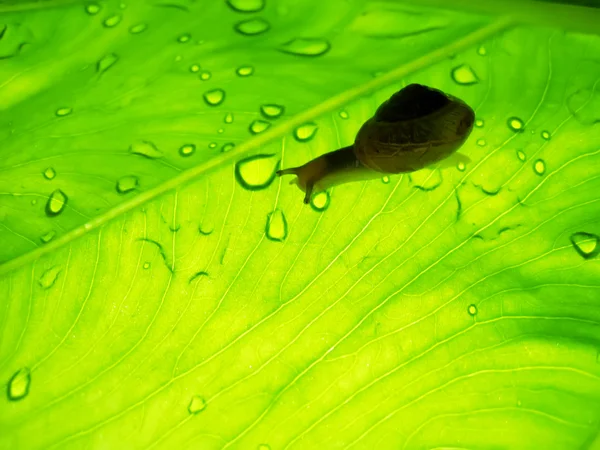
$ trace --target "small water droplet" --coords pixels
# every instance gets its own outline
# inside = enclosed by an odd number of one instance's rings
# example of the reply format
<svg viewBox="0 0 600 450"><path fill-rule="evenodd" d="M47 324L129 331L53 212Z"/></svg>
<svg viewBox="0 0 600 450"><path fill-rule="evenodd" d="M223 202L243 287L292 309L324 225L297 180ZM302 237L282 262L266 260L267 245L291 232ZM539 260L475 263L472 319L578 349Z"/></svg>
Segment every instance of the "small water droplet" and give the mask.
<svg viewBox="0 0 600 450"><path fill-rule="evenodd" d="M436 189L441 185L443 181L441 171L434 169L427 168L413 172L409 175L409 179L416 189L427 192L432 191Z"/></svg>
<svg viewBox="0 0 600 450"><path fill-rule="evenodd" d="M522 406L522 404L521 400L517 400L517 406L520 407Z"/></svg>
<svg viewBox="0 0 600 450"><path fill-rule="evenodd" d="M478 78L471 67L467 64L463 64L453 68L451 72L451 76L456 83L462 85L472 85L478 83Z"/></svg>
<svg viewBox="0 0 600 450"><path fill-rule="evenodd" d="M31 200L31 204L34 205L38 204L37 203L37 201L38 200L35 199Z"/></svg>
<svg viewBox="0 0 600 450"><path fill-rule="evenodd" d="M52 217L56 216L62 212L68 200L68 198L62 190L58 189L51 194L47 202L45 210L47 215Z"/></svg>
<svg viewBox="0 0 600 450"><path fill-rule="evenodd" d="M188 33L186 33L181 35L177 38L177 41L180 43L186 43L191 39L191 35Z"/></svg>
<svg viewBox="0 0 600 450"><path fill-rule="evenodd" d="M61 271L59 267L55 266L45 271L41 276L38 282L42 289L46 290L52 287L58 278Z"/></svg>
<svg viewBox="0 0 600 450"><path fill-rule="evenodd" d="M220 134L224 133L224 128L220 128L216 131Z"/></svg>
<svg viewBox="0 0 600 450"><path fill-rule="evenodd" d="M482 147L486 145L486 140L482 138L481 138L477 140L476 143L478 146Z"/></svg>
<svg viewBox="0 0 600 450"><path fill-rule="evenodd" d="M459 162L457 165L457 169L462 172L465 171L466 167L465 163L463 162Z"/></svg>
<svg viewBox="0 0 600 450"><path fill-rule="evenodd" d="M472 316L474 316L476 315L478 311L476 305L472 304L468 306L468 314Z"/></svg>
<svg viewBox="0 0 600 450"><path fill-rule="evenodd" d="M225 153L231 150L235 147L235 144L233 143L227 143L222 146L221 152Z"/></svg>
<svg viewBox="0 0 600 450"><path fill-rule="evenodd" d="M236 74L241 77L246 77L252 75L254 71L254 68L251 66L242 66L236 69Z"/></svg>
<svg viewBox="0 0 600 450"><path fill-rule="evenodd" d="M122 18L120 14L116 14L112 16L111 16L106 19L105 19L103 23L105 27L110 28L114 27L120 23L121 19Z"/></svg>
<svg viewBox="0 0 600 450"><path fill-rule="evenodd" d="M349 115L347 111L343 110L342 109L339 113L340 118L344 119L348 119L349 117Z"/></svg>
<svg viewBox="0 0 600 450"><path fill-rule="evenodd" d="M147 25L143 23L141 23L130 27L129 31L133 34L137 34L141 33L147 29Z"/></svg>
<svg viewBox="0 0 600 450"><path fill-rule="evenodd" d="M181 156L186 157L193 155L195 153L196 147L194 144L185 144L179 148L179 153Z"/></svg>
<svg viewBox="0 0 600 450"><path fill-rule="evenodd" d="M116 54L112 53L106 55L97 62L96 67L96 71L99 73L104 73L110 68L117 62L119 58Z"/></svg>
<svg viewBox="0 0 600 450"><path fill-rule="evenodd" d="M484 120L482 119L477 119L475 122L475 126L481 128L484 126Z"/></svg>
<svg viewBox="0 0 600 450"><path fill-rule="evenodd" d="M600 236L591 233L583 232L577 232L570 235L570 240L573 246L577 253L585 259L590 259L596 256L600 253Z"/></svg>
<svg viewBox="0 0 600 450"><path fill-rule="evenodd" d="M63 117L68 115L72 113L72 108L68 107L63 107L58 109L57 109L55 113L57 117Z"/></svg>
<svg viewBox="0 0 600 450"><path fill-rule="evenodd" d="M326 210L328 208L330 201L330 197L328 191L323 191L313 196L310 203L313 209L319 212Z"/></svg>
<svg viewBox="0 0 600 450"><path fill-rule="evenodd" d="M213 149L217 147L217 143L216 142L212 142L210 143L209 144L209 148Z"/></svg>
<svg viewBox="0 0 600 450"><path fill-rule="evenodd" d="M176 61L178 62L182 60L182 56L180 55L176 55L175 60Z"/></svg>
<svg viewBox="0 0 600 450"><path fill-rule="evenodd" d="M118 193L123 194L130 192L134 190L138 187L138 177L130 175L119 178L116 184L116 189Z"/></svg>
<svg viewBox="0 0 600 450"><path fill-rule="evenodd" d="M199 396L195 395L197 396L193 396L189 404L188 409L189 413L192 414L196 414L204 410L207 406L206 401L203 397Z"/></svg>
<svg viewBox="0 0 600 450"><path fill-rule="evenodd" d="M234 10L238 12L242 12L247 13L260 11L264 8L265 4L265 0L227 0L227 4Z"/></svg>
<svg viewBox="0 0 600 450"><path fill-rule="evenodd" d="M545 171L545 163L542 159L538 159L534 164L534 171L539 175L543 175Z"/></svg>
<svg viewBox="0 0 600 450"><path fill-rule="evenodd" d="M541 132L541 137L546 140L550 140L551 136L549 131L545 130Z"/></svg>
<svg viewBox="0 0 600 450"><path fill-rule="evenodd" d="M194 64L189 67L190 72L195 73L199 72L200 68L200 66L196 64Z"/></svg>
<svg viewBox="0 0 600 450"><path fill-rule="evenodd" d="M268 119L275 119L279 117L283 114L285 110L284 106L275 104L264 104L260 106L260 111L263 116Z"/></svg>
<svg viewBox="0 0 600 450"><path fill-rule="evenodd" d="M252 122L249 127L249 131L253 134L258 134L268 129L271 125L269 122L262 120L257 119Z"/></svg>
<svg viewBox="0 0 600 450"><path fill-rule="evenodd" d="M477 52L480 56L484 56L488 53L483 45L480 45L477 51Z"/></svg>
<svg viewBox="0 0 600 450"><path fill-rule="evenodd" d="M236 178L242 187L249 190L258 190L263 189L269 186L275 178L277 170L279 166L279 160L272 154L260 154L243 159L236 164L235 171Z"/></svg>
<svg viewBox="0 0 600 450"><path fill-rule="evenodd" d="M55 170L51 167L49 167L43 172L43 176L48 180L51 180L55 178L56 174Z"/></svg>
<svg viewBox="0 0 600 450"><path fill-rule="evenodd" d="M279 48L279 50L285 53L301 56L306 56L311 57L320 56L326 53L330 50L331 46L327 40L319 38L296 38L286 43Z"/></svg>
<svg viewBox="0 0 600 450"><path fill-rule="evenodd" d="M526 160L526 156L524 152L522 150L518 150L517 152L517 156L519 160L524 161Z"/></svg>
<svg viewBox="0 0 600 450"><path fill-rule="evenodd" d="M524 131L524 123L520 118L516 117L511 117L507 120L507 124L510 129L515 132L520 132Z"/></svg>
<svg viewBox="0 0 600 450"><path fill-rule="evenodd" d="M232 113L227 113L224 118L224 122L228 124L229 124L233 123L234 119L234 118Z"/></svg>
<svg viewBox="0 0 600 450"><path fill-rule="evenodd" d="M266 226L266 235L268 239L279 242L283 241L287 236L288 231L287 228L287 222L284 214L281 210L277 209L268 214Z"/></svg>
<svg viewBox="0 0 600 450"><path fill-rule="evenodd" d="M41 236L40 239L42 242L43 243L47 243L51 241L55 236L56 235L55 231L51 231Z"/></svg>
<svg viewBox="0 0 600 450"><path fill-rule="evenodd" d="M382 179L381 179L384 184L388 184L390 183L390 179L389 176L385 175L387 176L383 176Z"/></svg>
<svg viewBox="0 0 600 450"><path fill-rule="evenodd" d="M255 36L264 33L270 29L270 24L265 20L260 18L256 18L238 22L233 28L239 33L248 36Z"/></svg>
<svg viewBox="0 0 600 450"><path fill-rule="evenodd" d="M145 262L143 266L143 268L147 270L148 269L149 269L151 265L150 262Z"/></svg>
<svg viewBox="0 0 600 450"><path fill-rule="evenodd" d="M13 401L17 401L22 399L28 395L31 381L31 376L29 368L24 367L15 372L12 376L8 382L7 394L8 400Z"/></svg>
<svg viewBox="0 0 600 450"><path fill-rule="evenodd" d="M212 75L211 74L209 71L205 70L204 70L200 73L199 77L201 80L206 81L210 79Z"/></svg>
<svg viewBox="0 0 600 450"><path fill-rule="evenodd" d="M135 141L130 147L130 152L134 154L140 155L150 159L154 159L161 158L163 154L156 146L155 144L149 141Z"/></svg>
<svg viewBox="0 0 600 450"><path fill-rule="evenodd" d="M101 9L100 5L96 3L88 3L90 4L86 5L86 12L90 15L96 15Z"/></svg>
<svg viewBox="0 0 600 450"><path fill-rule="evenodd" d="M218 106L224 101L225 97L225 91L222 89L215 89L205 92L203 96L206 103L210 106Z"/></svg>
<svg viewBox="0 0 600 450"><path fill-rule="evenodd" d="M319 127L314 123L310 122L312 123L307 123L300 126L294 130L294 135L295 139L301 142L305 142L311 140L315 135Z"/></svg>

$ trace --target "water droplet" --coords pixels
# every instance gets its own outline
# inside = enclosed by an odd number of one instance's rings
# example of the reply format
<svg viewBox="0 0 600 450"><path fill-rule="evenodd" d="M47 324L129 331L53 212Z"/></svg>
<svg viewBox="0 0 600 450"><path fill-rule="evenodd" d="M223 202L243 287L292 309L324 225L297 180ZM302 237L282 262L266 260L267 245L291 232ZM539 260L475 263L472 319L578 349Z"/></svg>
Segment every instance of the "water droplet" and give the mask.
<svg viewBox="0 0 600 450"><path fill-rule="evenodd" d="M453 68L451 72L451 76L455 82L461 85L470 85L478 83L478 79L472 68L468 64L464 64Z"/></svg>
<svg viewBox="0 0 600 450"><path fill-rule="evenodd" d="M477 140L476 143L478 146L482 147L486 145L486 140L482 138L481 138Z"/></svg>
<svg viewBox="0 0 600 450"><path fill-rule="evenodd" d="M56 235L55 231L51 231L41 236L40 241L41 239L42 243L47 243L52 240L55 236Z"/></svg>
<svg viewBox="0 0 600 450"><path fill-rule="evenodd" d="M225 91L221 89L216 89L205 92L203 97L206 103L211 106L218 106L224 101L225 97Z"/></svg>
<svg viewBox="0 0 600 450"><path fill-rule="evenodd" d="M388 184L390 183L390 179L388 175L382 177L382 181L384 184Z"/></svg>
<svg viewBox="0 0 600 450"><path fill-rule="evenodd" d="M227 4L234 10L238 12L242 12L247 13L260 11L264 8L265 4L265 0L227 0Z"/></svg>
<svg viewBox="0 0 600 450"><path fill-rule="evenodd" d="M235 144L233 143L227 143L223 145L221 150L223 153L227 152L231 150L235 147Z"/></svg>
<svg viewBox="0 0 600 450"><path fill-rule="evenodd" d="M55 113L57 117L63 117L68 115L72 113L72 108L67 107L63 107L58 109L57 109Z"/></svg>
<svg viewBox="0 0 600 450"><path fill-rule="evenodd" d="M149 269L151 265L150 262L145 262L143 266L144 269Z"/></svg>
<svg viewBox="0 0 600 450"><path fill-rule="evenodd" d="M204 70L200 73L199 77L201 80L206 81L210 79L211 78L211 74L209 71L205 70Z"/></svg>
<svg viewBox="0 0 600 450"><path fill-rule="evenodd" d="M251 66L242 66L236 69L236 74L241 77L246 77L252 75L254 71L254 68Z"/></svg>
<svg viewBox="0 0 600 450"><path fill-rule="evenodd" d="M522 406L522 404L521 400L517 400L517 406L520 407Z"/></svg>
<svg viewBox="0 0 600 450"><path fill-rule="evenodd" d="M253 134L258 134L268 129L271 125L269 122L262 120L257 119L252 122L249 127L249 131Z"/></svg>
<svg viewBox="0 0 600 450"><path fill-rule="evenodd" d="M121 15L120 14L116 14L112 16L111 16L106 19L105 19L103 23L105 27L110 28L114 27L120 23L121 19Z"/></svg>
<svg viewBox="0 0 600 450"><path fill-rule="evenodd" d="M477 51L477 52L480 56L484 56L488 53L483 45L480 45Z"/></svg>
<svg viewBox="0 0 600 450"><path fill-rule="evenodd" d="M59 267L55 266L47 270L43 273L38 281L39 285L45 290L46 290L52 287L58 278L60 271L61 271Z"/></svg>
<svg viewBox="0 0 600 450"><path fill-rule="evenodd" d="M52 217L56 216L62 212L68 200L68 198L64 192L58 189L51 194L47 202L45 210L47 215Z"/></svg>
<svg viewBox="0 0 600 450"><path fill-rule="evenodd" d="M155 144L149 141L135 141L130 147L130 152L134 154L140 155L150 159L162 158L163 154L156 146Z"/></svg>
<svg viewBox="0 0 600 450"><path fill-rule="evenodd" d="M130 27L129 31L133 34L138 34L146 30L147 29L147 25L143 23L142 23Z"/></svg>
<svg viewBox="0 0 600 450"><path fill-rule="evenodd" d="M101 9L100 5L96 3L89 3L85 8L87 13L91 15L96 15Z"/></svg>
<svg viewBox="0 0 600 450"><path fill-rule="evenodd" d="M194 64L189 67L190 72L195 73L199 72L200 68L200 66L196 64Z"/></svg>
<svg viewBox="0 0 600 450"><path fill-rule="evenodd" d="M344 119L348 119L349 117L349 115L347 111L343 110L339 112L339 114L340 118Z"/></svg>
<svg viewBox="0 0 600 450"><path fill-rule="evenodd" d="M313 209L319 212L326 210L328 208L330 201L330 197L327 191L323 191L313 196L310 203Z"/></svg>
<svg viewBox="0 0 600 450"><path fill-rule="evenodd" d="M227 113L224 118L224 122L228 124L231 124L233 122L234 118L232 113Z"/></svg>
<svg viewBox="0 0 600 450"><path fill-rule="evenodd" d="M220 134L224 133L224 128L220 128L216 131Z"/></svg>
<svg viewBox="0 0 600 450"><path fill-rule="evenodd" d="M181 156L186 157L193 155L195 153L196 147L194 144L185 144L179 148L179 153Z"/></svg>
<svg viewBox="0 0 600 450"><path fill-rule="evenodd" d="M210 224L203 224L198 227L198 229L199 233L205 236L211 235L214 230L214 226L209 223Z"/></svg>
<svg viewBox="0 0 600 450"><path fill-rule="evenodd" d="M243 159L236 164L235 171L236 178L241 185L246 189L251 190L257 190L266 188L271 184L275 177L279 164L279 160L272 154L261 154Z"/></svg>
<svg viewBox="0 0 600 450"><path fill-rule="evenodd" d="M413 184L415 188L425 192L432 191L436 189L441 185L443 181L442 176L440 170L430 169L426 168L412 173L409 176L409 181Z"/></svg>
<svg viewBox="0 0 600 450"><path fill-rule="evenodd" d="M322 55L328 52L331 47L330 43L326 40L319 38L296 38L286 43L278 49L285 53L301 56L306 56L313 57Z"/></svg>
<svg viewBox="0 0 600 450"><path fill-rule="evenodd" d="M111 53L106 55L97 62L96 67L96 71L99 73L103 73L106 71L115 64L118 60L119 59L117 55L113 53Z"/></svg>
<svg viewBox="0 0 600 450"><path fill-rule="evenodd" d="M116 185L116 189L118 193L122 194L130 192L134 190L138 187L138 177L130 175L122 177L118 180Z"/></svg>
<svg viewBox="0 0 600 450"><path fill-rule="evenodd" d="M519 160L524 161L526 160L526 156L524 152L522 150L518 150L517 152L517 156Z"/></svg>
<svg viewBox="0 0 600 450"><path fill-rule="evenodd" d="M191 35L187 33L180 35L177 39L178 42L181 43L186 43L191 39Z"/></svg>
<svg viewBox="0 0 600 450"><path fill-rule="evenodd" d="M551 136L549 131L545 130L541 132L541 137L546 140L550 140Z"/></svg>
<svg viewBox="0 0 600 450"><path fill-rule="evenodd" d="M476 305L472 304L468 306L468 314L472 316L474 316L476 315L478 311Z"/></svg>
<svg viewBox="0 0 600 450"><path fill-rule="evenodd" d="M182 56L180 55L176 55L175 60L176 61L178 62L182 60Z"/></svg>
<svg viewBox="0 0 600 450"><path fill-rule="evenodd" d="M283 241L287 236L287 222L285 216L281 210L277 209L268 215L267 219L266 228L266 235L268 239L279 242Z"/></svg>
<svg viewBox="0 0 600 450"><path fill-rule="evenodd" d="M204 398L196 395L197 396L193 396L189 404L188 409L189 413L192 414L196 414L204 410L207 406L206 402Z"/></svg>
<svg viewBox="0 0 600 450"><path fill-rule="evenodd" d="M30 386L31 378L30 370L26 367L19 370L13 374L8 383L7 396L9 400L13 401L17 401L22 399L28 395Z"/></svg>
<svg viewBox="0 0 600 450"><path fill-rule="evenodd" d="M577 253L585 259L590 259L596 256L600 253L600 236L591 233L583 232L576 232L570 236L570 240L573 246Z"/></svg>
<svg viewBox="0 0 600 450"><path fill-rule="evenodd" d="M477 119L475 122L475 126L481 128L484 126L484 120L482 119Z"/></svg>
<svg viewBox="0 0 600 450"><path fill-rule="evenodd" d="M37 200L35 199L34 198L31 202L32 206L33 205L37 204Z"/></svg>
<svg viewBox="0 0 600 450"><path fill-rule="evenodd" d="M520 132L524 131L524 123L520 118L516 117L511 117L507 120L507 124L510 129L515 132Z"/></svg>
<svg viewBox="0 0 600 450"><path fill-rule="evenodd" d="M534 171L539 175L543 175L545 171L545 163L542 159L538 159L534 164Z"/></svg>
<svg viewBox="0 0 600 450"><path fill-rule="evenodd" d="M253 36L261 34L269 30L271 25L265 20L260 18L256 18L239 22L235 25L234 29L239 33L248 36Z"/></svg>
<svg viewBox="0 0 600 450"><path fill-rule="evenodd" d="M43 175L46 179L51 180L54 178L55 178L56 174L55 170L51 167L48 167L43 173Z"/></svg>
<svg viewBox="0 0 600 450"><path fill-rule="evenodd" d="M314 123L310 122L312 123L307 123L300 126L294 130L294 136L298 141L303 142L311 140L315 135L319 127Z"/></svg>
<svg viewBox="0 0 600 450"><path fill-rule="evenodd" d="M465 163L463 162L459 162L457 165L457 169L462 172L465 171L466 167Z"/></svg>
<svg viewBox="0 0 600 450"><path fill-rule="evenodd" d="M217 147L217 143L216 142L213 142L209 143L209 148L211 148L212 149Z"/></svg>
<svg viewBox="0 0 600 450"><path fill-rule="evenodd" d="M261 114L265 117L269 119L275 119L279 117L283 114L285 110L284 106L279 105L275 104L263 104L260 108Z"/></svg>

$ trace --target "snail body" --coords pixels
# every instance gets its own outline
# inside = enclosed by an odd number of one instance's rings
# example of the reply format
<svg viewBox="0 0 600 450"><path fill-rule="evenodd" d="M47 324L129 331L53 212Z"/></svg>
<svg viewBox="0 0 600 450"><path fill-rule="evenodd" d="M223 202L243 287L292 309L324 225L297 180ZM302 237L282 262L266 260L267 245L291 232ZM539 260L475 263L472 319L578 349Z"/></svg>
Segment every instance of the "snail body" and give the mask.
<svg viewBox="0 0 600 450"><path fill-rule="evenodd" d="M291 182L297 184L305 194L304 203L309 203L313 192L324 190L332 186L348 182L378 178L385 174L397 174L417 171L429 166L448 167L460 162L470 162L469 158L456 152L464 143L471 133L475 117L474 112L464 101L432 88L417 84L410 84L394 94L378 108L373 117L366 121L358 131L354 144L322 155L299 167L284 169L277 172L278 176L290 174L297 175L297 179Z"/></svg>

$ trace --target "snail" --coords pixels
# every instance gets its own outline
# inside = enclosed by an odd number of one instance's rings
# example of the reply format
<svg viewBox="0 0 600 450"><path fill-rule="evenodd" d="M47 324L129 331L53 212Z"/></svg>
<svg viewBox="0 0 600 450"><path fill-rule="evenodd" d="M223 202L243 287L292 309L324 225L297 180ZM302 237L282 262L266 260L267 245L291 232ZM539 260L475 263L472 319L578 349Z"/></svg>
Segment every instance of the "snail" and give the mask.
<svg viewBox="0 0 600 450"><path fill-rule="evenodd" d="M378 178L385 174L393 174L413 172L432 165L442 168L470 162L468 157L457 152L467 139L472 130L475 116L473 109L460 99L433 88L418 84L410 84L394 94L377 109L373 117L366 121L359 130L353 144L322 155L301 166L276 171L279 176L291 174L298 177L289 184L296 184L305 194L304 203L309 204L313 192L323 191L334 185L361 180Z"/></svg>

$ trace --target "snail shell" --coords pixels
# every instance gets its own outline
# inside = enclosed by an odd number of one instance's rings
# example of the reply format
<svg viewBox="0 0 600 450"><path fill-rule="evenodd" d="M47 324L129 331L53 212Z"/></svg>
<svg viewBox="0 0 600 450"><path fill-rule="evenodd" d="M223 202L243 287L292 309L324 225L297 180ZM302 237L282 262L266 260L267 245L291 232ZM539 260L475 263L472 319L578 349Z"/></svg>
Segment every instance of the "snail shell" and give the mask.
<svg viewBox="0 0 600 450"><path fill-rule="evenodd" d="M380 177L383 172L393 174L416 171L432 165L437 165L451 156L462 146L471 133L475 117L473 110L463 101L439 90L418 84L410 84L394 94L378 108L373 117L366 121L360 129L353 145L320 156L302 166L278 171L278 175L295 174L299 178L293 181L306 193L304 202L308 204L314 189L324 190L331 186L347 182Z"/></svg>

